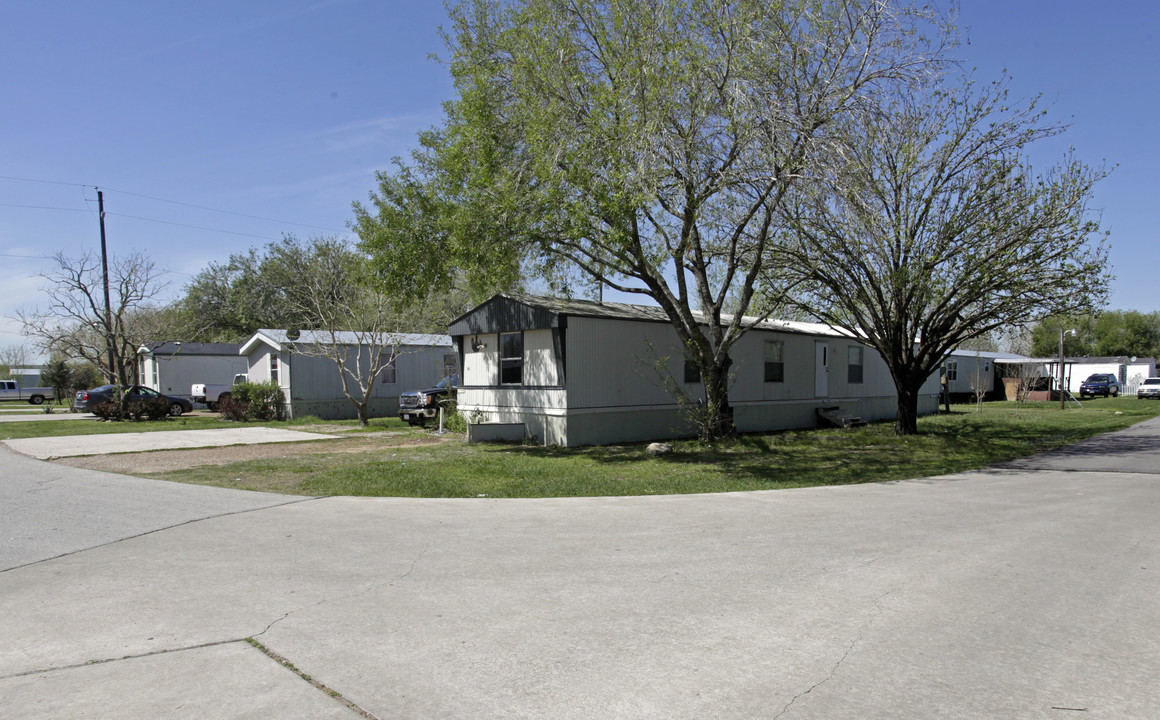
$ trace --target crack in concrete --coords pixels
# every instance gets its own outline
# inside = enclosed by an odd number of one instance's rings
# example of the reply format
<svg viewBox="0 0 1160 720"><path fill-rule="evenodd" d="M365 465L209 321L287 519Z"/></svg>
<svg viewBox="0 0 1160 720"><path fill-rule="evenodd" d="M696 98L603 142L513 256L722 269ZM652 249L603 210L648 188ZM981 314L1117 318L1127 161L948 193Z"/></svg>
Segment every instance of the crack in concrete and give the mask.
<svg viewBox="0 0 1160 720"><path fill-rule="evenodd" d="M267 506L249 508L193 518L166 526L143 531L135 534L109 540L94 545L65 552L54 556L0 569L0 574L23 568L29 567L120 543L209 520L272 509L305 502L325 499L325 496L306 496Z"/></svg>
<svg viewBox="0 0 1160 720"><path fill-rule="evenodd" d="M73 664L37 669L6 675L0 675L0 680L24 677L32 675L48 673L82 668L91 666L181 652L244 642L246 638L238 638L226 640L208 642L195 645L164 649L112 658L98 659Z"/></svg>
<svg viewBox="0 0 1160 720"><path fill-rule="evenodd" d="M301 670L288 659L273 651L250 637L245 641L260 652L309 684L367 720L380 720L379 718L345 697L338 691L317 680Z"/></svg>
<svg viewBox="0 0 1160 720"><path fill-rule="evenodd" d="M801 693L794 696L772 720L776 720L786 714L797 701L813 692L813 691L833 678L840 667L850 654L855 646L861 641L861 634L847 646L846 651L833 667L827 677L817 682Z"/></svg>
<svg viewBox="0 0 1160 720"><path fill-rule="evenodd" d="M794 696L777 715L773 716L772 720L776 720L786 714L798 700L807 696L819 687L833 679L842 665L853 651L856 646L861 643L866 632L873 623L876 617L881 614L883 601L892 594L906 585L904 584L888 590L875 599L871 609L874 614L863 623L857 635L848 645L846 650L833 666L827 676L812 685L804 691Z"/></svg>
<svg viewBox="0 0 1160 720"><path fill-rule="evenodd" d="M413 573L418 563L428 552L430 545L426 545L411 562L407 570L401 574L389 580L368 585L360 591L334 597L325 596L314 602L289 610L280 617L272 621L260 632L251 635L248 639L260 637L266 634L277 624L300 612L317 607L330 602L338 602L363 596L379 588L391 585L395 582L404 579Z"/></svg>

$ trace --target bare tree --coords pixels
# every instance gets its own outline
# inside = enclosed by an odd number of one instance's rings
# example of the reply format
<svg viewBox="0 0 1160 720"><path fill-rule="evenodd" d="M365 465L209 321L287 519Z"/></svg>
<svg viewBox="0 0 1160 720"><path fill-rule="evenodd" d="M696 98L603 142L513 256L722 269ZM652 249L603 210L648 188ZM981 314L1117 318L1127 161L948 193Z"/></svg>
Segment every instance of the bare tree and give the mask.
<svg viewBox="0 0 1160 720"><path fill-rule="evenodd" d="M22 345L7 345L0 348L0 379L5 379L11 376L16 368L25 367L29 364L30 353L26 347Z"/></svg>
<svg viewBox="0 0 1160 720"><path fill-rule="evenodd" d="M1026 402L1030 394L1036 387L1042 378L1042 366L1034 363L1026 362L1006 363L1004 374L1004 379L1015 379L1016 402L1022 404Z"/></svg>
<svg viewBox="0 0 1160 720"><path fill-rule="evenodd" d="M397 357L407 349L402 330L411 326L414 313L382 294L370 288L366 260L338 239L321 237L306 242L290 237L269 249L269 257L279 276L287 311L309 323L313 328L292 339L297 354L325 357L335 363L341 379L344 396L356 409L360 425L368 425L368 411L375 385L385 372L393 372Z"/></svg>
<svg viewBox="0 0 1160 720"><path fill-rule="evenodd" d="M137 370L136 351L144 341L155 338L157 306L155 302L169 284L162 279L163 273L144 253L136 252L127 256L111 258L109 263L110 303L108 320L105 313L101 262L99 256L89 252L73 259L58 252L54 257L58 270L42 275L49 283L43 291L50 299L47 308L19 309L16 317L24 326L24 333L40 342L50 354L89 361L98 367L108 382L126 386L135 383Z"/></svg>
<svg viewBox="0 0 1160 720"><path fill-rule="evenodd" d="M976 401L976 413L981 413L983 398L991 388L989 387L991 378L993 378L994 374L989 361L984 366L984 362L979 351L976 351L974 368L969 379L969 384Z"/></svg>
<svg viewBox="0 0 1160 720"><path fill-rule="evenodd" d="M823 320L861 336L882 355L890 370L898 395L896 433L916 434L919 390L949 350L1011 322L1033 322L1045 316L1076 312L1102 304L1108 289L1107 248L1090 205L1094 185L1106 174L1069 156L1059 166L1039 175L1026 165L1025 154L1031 142L1063 132L1063 126L1048 123L1034 102L1009 104L1003 81L981 89L965 79L962 86L940 84L898 98L895 105L863 116L840 151L847 161L784 209L795 233L773 251L780 260L772 265L798 282L795 302Z"/></svg>

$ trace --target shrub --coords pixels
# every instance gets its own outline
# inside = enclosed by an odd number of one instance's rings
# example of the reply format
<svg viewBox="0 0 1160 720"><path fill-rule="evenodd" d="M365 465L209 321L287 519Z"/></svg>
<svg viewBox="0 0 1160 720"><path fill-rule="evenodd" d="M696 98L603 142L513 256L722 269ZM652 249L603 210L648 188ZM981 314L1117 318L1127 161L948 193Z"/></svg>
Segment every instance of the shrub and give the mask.
<svg viewBox="0 0 1160 720"><path fill-rule="evenodd" d="M444 429L450 432L460 434L466 434L468 421L457 409L457 404L455 400L450 400L443 403L444 415Z"/></svg>
<svg viewBox="0 0 1160 720"><path fill-rule="evenodd" d="M121 407L119 402L103 402L91 408L91 412L98 417L104 420L115 420L119 421L124 419Z"/></svg>
<svg viewBox="0 0 1160 720"><path fill-rule="evenodd" d="M282 420L285 416L284 406L285 396L280 386L273 382L253 383L254 382L238 383L232 387L230 396L221 400L219 407L220 413L223 418L234 421L257 421Z"/></svg>
<svg viewBox="0 0 1160 720"><path fill-rule="evenodd" d="M92 408L93 414L105 420L116 421L154 421L163 419L168 416L169 402L163 398L151 398L144 400L132 401L123 409L119 402L113 401L102 403Z"/></svg>
<svg viewBox="0 0 1160 720"><path fill-rule="evenodd" d="M221 418L232 421L239 422L246 421L249 407L249 403L240 400L233 395L219 399L218 408Z"/></svg>
<svg viewBox="0 0 1160 720"><path fill-rule="evenodd" d="M147 420L154 421L162 419L168 416L169 406L169 401L164 398L149 398L151 399L129 402L127 412L130 418L135 421Z"/></svg>

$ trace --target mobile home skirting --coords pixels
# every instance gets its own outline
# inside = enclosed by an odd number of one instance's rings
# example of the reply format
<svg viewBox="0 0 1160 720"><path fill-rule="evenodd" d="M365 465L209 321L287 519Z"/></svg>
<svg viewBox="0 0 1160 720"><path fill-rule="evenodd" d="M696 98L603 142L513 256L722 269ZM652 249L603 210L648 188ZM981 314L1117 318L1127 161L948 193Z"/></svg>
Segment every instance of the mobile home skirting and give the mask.
<svg viewBox="0 0 1160 720"><path fill-rule="evenodd" d="M490 423L519 423L525 426L525 438L538 444L574 447L578 446L650 441L696 436L696 429L676 404L646 406L575 409L504 407L474 404L461 394L459 411L473 422ZM897 400L894 396L833 398L781 401L749 401L734 404L735 424L740 433L753 433L817 427L818 423L817 409L835 407L868 421L890 420L896 416ZM919 397L919 415L938 412L939 396L925 394Z"/></svg>

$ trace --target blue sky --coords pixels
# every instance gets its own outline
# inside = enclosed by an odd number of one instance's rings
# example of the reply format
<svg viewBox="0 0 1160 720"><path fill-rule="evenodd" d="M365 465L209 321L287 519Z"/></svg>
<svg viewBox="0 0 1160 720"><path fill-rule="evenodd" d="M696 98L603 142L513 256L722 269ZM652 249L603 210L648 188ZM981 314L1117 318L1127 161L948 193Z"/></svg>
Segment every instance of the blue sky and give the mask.
<svg viewBox="0 0 1160 720"><path fill-rule="evenodd" d="M45 305L40 274L52 270L51 254L100 250L94 185L104 191L110 252L144 251L170 272L169 298L208 263L279 238L284 233L349 235L350 205L374 189L374 173L414 145L415 133L438 122L452 87L445 68L428 57L443 50L436 28L446 21L442 3L359 0L208 1L200 3L43 1L4 2L0 38L0 287L0 346L25 343L12 316L19 306ZM1054 117L1073 123L1069 133L1040 147L1032 158L1043 166L1057 161L1071 144L1084 161L1117 167L1097 190L1096 204L1111 235L1115 280L1110 308L1160 310L1155 278L1160 256L1152 214L1160 149L1157 127L1160 6L1151 2L1080 3L1069 0L964 0L960 18L968 41L956 54L984 80L1008 70L1017 96L1043 95Z"/></svg>

